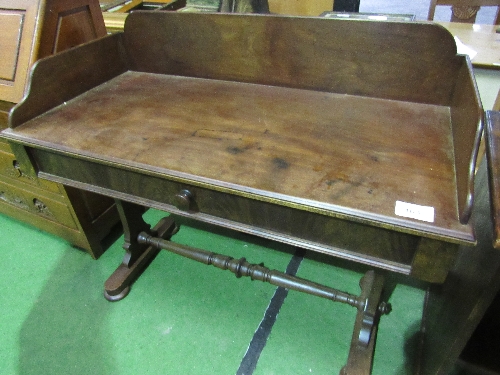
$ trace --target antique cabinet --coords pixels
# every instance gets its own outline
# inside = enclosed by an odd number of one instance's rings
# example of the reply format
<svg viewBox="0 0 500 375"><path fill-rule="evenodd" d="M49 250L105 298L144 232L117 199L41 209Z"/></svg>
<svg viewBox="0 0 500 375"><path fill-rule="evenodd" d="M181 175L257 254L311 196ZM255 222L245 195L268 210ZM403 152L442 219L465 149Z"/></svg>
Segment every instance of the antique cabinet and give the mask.
<svg viewBox="0 0 500 375"><path fill-rule="evenodd" d="M0 128L6 128L9 111L23 98L27 88L30 69L37 60L107 34L97 0L73 0L69 1L55 0L0 0L0 44L2 53L0 57ZM86 250L95 258L102 254L101 240L110 232L111 227L117 223L117 214L112 200L99 195L84 192L55 183L29 177L19 165L10 146L4 139L0 137L0 212L35 226L43 230L64 238L74 245Z"/></svg>

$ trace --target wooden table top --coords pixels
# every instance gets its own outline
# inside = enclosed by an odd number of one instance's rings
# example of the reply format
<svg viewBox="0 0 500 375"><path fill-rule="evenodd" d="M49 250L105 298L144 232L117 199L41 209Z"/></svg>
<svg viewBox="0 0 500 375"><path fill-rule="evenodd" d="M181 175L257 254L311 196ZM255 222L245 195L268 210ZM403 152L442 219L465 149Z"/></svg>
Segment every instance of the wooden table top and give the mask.
<svg viewBox="0 0 500 375"><path fill-rule="evenodd" d="M468 47L472 49L478 53L471 61L474 67L494 69L500 69L500 33L495 32L500 26L496 25L473 24L467 23L445 22L436 22L446 28L464 44Z"/></svg>
<svg viewBox="0 0 500 375"><path fill-rule="evenodd" d="M34 140L42 146L98 160L139 168L152 173L206 183L244 193L270 198L327 212L348 214L403 227L419 227L431 232L446 233L453 238L472 239L469 226L460 224L458 218L452 139L449 108L442 106L261 85L134 72L128 72L43 115L15 129L18 139ZM435 208L435 220L432 224L395 216L395 201L401 201ZM64 132L56 131L64 126Z"/></svg>

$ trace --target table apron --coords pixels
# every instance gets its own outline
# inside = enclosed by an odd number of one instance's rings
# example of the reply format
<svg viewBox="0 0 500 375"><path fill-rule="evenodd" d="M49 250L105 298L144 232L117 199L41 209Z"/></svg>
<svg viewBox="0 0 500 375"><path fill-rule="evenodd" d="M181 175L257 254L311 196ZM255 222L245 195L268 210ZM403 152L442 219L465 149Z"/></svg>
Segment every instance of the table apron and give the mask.
<svg viewBox="0 0 500 375"><path fill-rule="evenodd" d="M198 220L300 247L310 250L403 274L413 275L420 279L432 282L443 282L447 272L447 268L451 267L450 252L454 253L457 245L378 227L250 198L178 181L165 176L157 176L115 165L108 165L92 160L83 159L42 149L28 148L30 154L34 160L40 177L75 187L143 205ZM188 192L189 196L188 204L179 204L179 197ZM430 251L433 258L432 262L428 261L427 256Z"/></svg>

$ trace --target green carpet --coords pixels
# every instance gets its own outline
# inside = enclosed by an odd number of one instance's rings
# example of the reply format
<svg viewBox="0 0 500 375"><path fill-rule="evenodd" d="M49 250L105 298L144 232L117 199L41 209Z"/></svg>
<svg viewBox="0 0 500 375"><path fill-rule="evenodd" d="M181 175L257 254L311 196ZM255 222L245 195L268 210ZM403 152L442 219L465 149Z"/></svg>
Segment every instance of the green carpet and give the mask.
<svg viewBox="0 0 500 375"><path fill-rule="evenodd" d="M71 247L67 242L0 215L0 248L4 257L0 279L2 318L0 322L0 374L102 375L123 374L236 374L253 336L277 287L245 278L237 279L232 273L203 265L163 251L134 285L130 294L124 300L114 303L107 302L102 295L104 282L120 262L123 254L122 239L117 240L97 262L85 253ZM355 315L355 308L296 292L289 291L253 373L261 375L282 374L336 374L346 361ZM381 375L409 373L415 348L413 342L420 323L424 293L421 289L402 283L397 283L391 297L393 312L381 320L372 374ZM285 270L294 252L290 247L250 236L187 221L172 240L236 257L244 256L252 263L263 263L271 269ZM347 262L307 254L296 275L359 295L358 283L363 271L363 267L352 267ZM152 224L165 214L150 209L144 217Z"/></svg>

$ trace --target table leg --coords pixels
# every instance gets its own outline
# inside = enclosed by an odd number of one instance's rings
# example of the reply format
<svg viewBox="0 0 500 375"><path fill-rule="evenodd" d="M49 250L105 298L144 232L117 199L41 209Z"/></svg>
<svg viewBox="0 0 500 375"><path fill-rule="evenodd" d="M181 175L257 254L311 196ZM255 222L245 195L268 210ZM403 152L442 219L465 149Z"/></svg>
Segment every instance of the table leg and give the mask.
<svg viewBox="0 0 500 375"><path fill-rule="evenodd" d="M381 314L388 314L391 309L390 305L381 302L384 283L384 278L376 274L372 271L368 271L360 281L361 293L360 298L366 301L363 309L358 309L354 327L348 359L346 365L340 370L340 375L348 375L371 374L372 365L379 320Z"/></svg>
<svg viewBox="0 0 500 375"><path fill-rule="evenodd" d="M116 199L116 204L123 227L124 233L124 243L123 248L127 251L122 262L105 283L104 290L104 295L107 300L112 301L117 301L123 299L128 293L132 284L142 273L156 256L160 250L152 246L148 246L137 242L138 233L145 232L166 239L171 237L176 232L176 226L174 220L168 217L164 218L151 230L149 225L143 219L144 208L135 204Z"/></svg>

